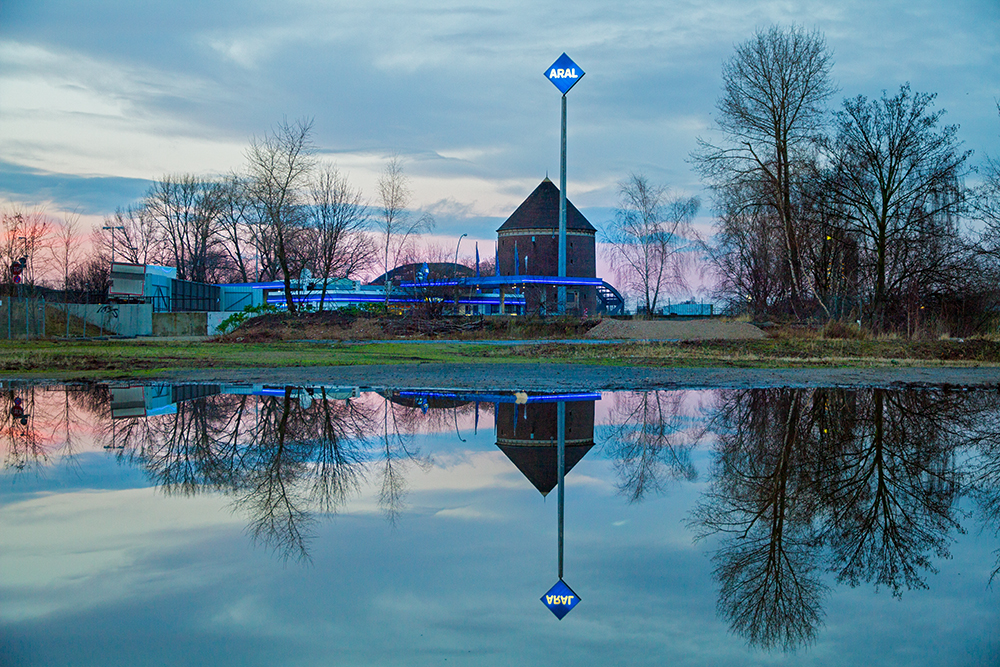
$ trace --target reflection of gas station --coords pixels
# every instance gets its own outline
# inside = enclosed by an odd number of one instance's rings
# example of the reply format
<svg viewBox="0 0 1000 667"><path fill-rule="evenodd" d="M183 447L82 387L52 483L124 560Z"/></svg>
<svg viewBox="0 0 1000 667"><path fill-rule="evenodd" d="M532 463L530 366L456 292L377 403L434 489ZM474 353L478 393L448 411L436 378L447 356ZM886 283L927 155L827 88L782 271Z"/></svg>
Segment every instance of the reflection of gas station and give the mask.
<svg viewBox="0 0 1000 667"><path fill-rule="evenodd" d="M358 397L360 393L358 387L332 386L300 386L290 387L261 384L188 384L181 385L150 384L144 385L111 387L111 419L139 418L167 414L176 414L178 403L215 395L284 396L288 394L306 407L315 398L321 395L328 399L345 399Z"/></svg>
<svg viewBox="0 0 1000 667"><path fill-rule="evenodd" d="M401 391L394 393L394 397L405 400L408 404L426 409L434 402L446 401L455 406L475 402L477 422L479 404L493 402L495 407L495 424L498 447L543 496L558 486L558 530L557 563L558 581L540 599L560 621L581 599L564 581L564 544L565 476L587 453L594 445L595 406L602 395L592 392L529 395L525 392L504 393Z"/></svg>
<svg viewBox="0 0 1000 667"><path fill-rule="evenodd" d="M526 404L508 403L498 403L496 418L497 446L544 497L558 485L558 403L545 396L529 396ZM565 473L569 473L594 445L595 401L601 396L598 394L588 400L565 400Z"/></svg>

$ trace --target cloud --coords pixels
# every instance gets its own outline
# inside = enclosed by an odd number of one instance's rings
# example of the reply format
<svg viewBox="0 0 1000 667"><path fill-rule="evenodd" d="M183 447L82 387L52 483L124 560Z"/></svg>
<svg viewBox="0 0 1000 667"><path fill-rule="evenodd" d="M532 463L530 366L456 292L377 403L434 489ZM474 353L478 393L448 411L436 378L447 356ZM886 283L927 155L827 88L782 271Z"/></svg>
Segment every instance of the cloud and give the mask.
<svg viewBox="0 0 1000 667"><path fill-rule="evenodd" d="M502 7L483 7L463 1L346 3L303 0L288 3L179 1L168 5L99 1L82 6L69 0L5 5L0 54L0 136L8 162L54 173L152 179L166 172L216 173L239 167L248 136L263 133L282 118L314 117L317 145L351 169L352 177L370 192L383 156L396 152L406 157L417 207L428 208L445 199L468 209L445 216L456 220L507 216L547 172L555 176L559 167L559 96L541 71L565 49L588 73L569 95L569 189L578 206L612 207L615 182L635 170L690 194L701 192L700 180L686 161L697 135L710 135L722 63L756 26L796 22L822 30L835 54L834 73L845 95L876 94L910 79L915 90L936 92L970 147L998 154L994 83L1000 78L1000 8L994 0L847 2L676 2L668 8L653 0L612 7L596 0L541 5L523 0Z"/></svg>
<svg viewBox="0 0 1000 667"><path fill-rule="evenodd" d="M32 206L44 206L50 203L57 203L63 210L74 210L85 215L100 215L141 198L151 184L149 180L111 176L83 176L72 174L52 173L7 162L0 160L0 197Z"/></svg>

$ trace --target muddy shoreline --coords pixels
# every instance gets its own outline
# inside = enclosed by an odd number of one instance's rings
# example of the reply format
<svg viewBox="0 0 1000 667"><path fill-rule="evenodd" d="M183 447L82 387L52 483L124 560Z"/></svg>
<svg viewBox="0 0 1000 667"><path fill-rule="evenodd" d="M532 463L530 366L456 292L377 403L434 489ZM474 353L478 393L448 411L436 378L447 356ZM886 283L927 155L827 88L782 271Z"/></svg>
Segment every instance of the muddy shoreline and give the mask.
<svg viewBox="0 0 1000 667"><path fill-rule="evenodd" d="M256 383L276 385L334 384L366 388L397 387L436 389L557 391L574 390L647 390L652 389L786 387L951 386L1000 387L1000 367L915 367L893 368L766 369L718 368L659 368L538 363L485 364L425 363L386 365L235 369L210 369L161 373L142 382L229 383Z"/></svg>

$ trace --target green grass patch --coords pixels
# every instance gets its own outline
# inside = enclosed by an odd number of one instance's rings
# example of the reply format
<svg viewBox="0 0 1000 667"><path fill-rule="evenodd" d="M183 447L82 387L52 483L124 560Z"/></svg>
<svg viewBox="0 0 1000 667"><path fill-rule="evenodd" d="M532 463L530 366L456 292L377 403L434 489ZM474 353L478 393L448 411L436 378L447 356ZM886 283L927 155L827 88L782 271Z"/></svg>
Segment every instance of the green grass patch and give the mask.
<svg viewBox="0 0 1000 667"><path fill-rule="evenodd" d="M906 365L949 366L1000 365L1000 342L982 339L917 341L796 338L775 338L749 341L698 341L674 343L648 343L626 342L618 344L577 345L548 342L512 346L453 343L393 343L348 344L337 342L308 343L280 342L222 344L212 341L145 341L141 340L0 342L0 374L8 376L42 376L60 378L116 378L149 376L160 372L205 369L367 365L376 364L508 362L524 363L545 362L670 367L883 367Z"/></svg>

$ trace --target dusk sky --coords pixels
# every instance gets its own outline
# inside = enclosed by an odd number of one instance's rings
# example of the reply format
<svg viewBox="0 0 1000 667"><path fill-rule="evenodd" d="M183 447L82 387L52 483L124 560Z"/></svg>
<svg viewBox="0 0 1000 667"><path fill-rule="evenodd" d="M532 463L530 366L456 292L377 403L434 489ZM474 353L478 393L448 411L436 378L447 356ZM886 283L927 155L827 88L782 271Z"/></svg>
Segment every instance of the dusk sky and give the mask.
<svg viewBox="0 0 1000 667"><path fill-rule="evenodd" d="M442 244L464 233L492 244L496 228L548 173L556 181L559 168L559 93L542 72L565 50L587 73L569 94L569 196L600 230L616 202L616 184L633 171L705 200L701 221L708 223L712 206L688 160L698 137L711 138L722 64L757 27L795 24L822 31L834 56L833 77L839 88L833 108L846 96L892 94L907 80L915 91L937 93L936 108L943 108L978 165L986 155L1000 155L1000 3L996 0L851 0L648 2L510 2L492 4L438 0L434 2L245 2L178 0L170 3L61 0L5 0L0 6L0 204L44 207L51 214L75 209L91 222L141 196L152 180L171 173L220 174L241 167L249 137L263 134L283 119L314 118L314 138L323 158L337 163L369 196L385 159L398 153L411 180L415 206L435 215Z"/></svg>

